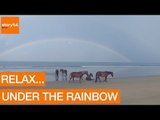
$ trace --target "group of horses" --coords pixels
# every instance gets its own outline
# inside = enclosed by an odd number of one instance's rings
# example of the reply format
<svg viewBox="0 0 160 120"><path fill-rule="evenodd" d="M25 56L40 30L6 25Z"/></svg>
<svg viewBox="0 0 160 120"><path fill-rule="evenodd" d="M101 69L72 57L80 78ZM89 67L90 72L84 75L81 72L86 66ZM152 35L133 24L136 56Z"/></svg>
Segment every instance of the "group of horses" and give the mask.
<svg viewBox="0 0 160 120"><path fill-rule="evenodd" d="M69 76L69 83L72 79L73 82L75 79L75 78L79 78L79 82L81 82L83 80L83 76L86 75L86 77L87 75L86 80L95 80L91 78L93 77L93 75L91 72L89 75L88 71L81 71L77 72L71 72ZM97 71L96 74L95 82L97 82L99 80L100 83L101 81L101 77L106 78L103 80L107 82L107 78L109 75L113 77L113 72L109 71ZM63 69L60 69L60 71L62 74L63 80L66 80L67 82L67 70Z"/></svg>

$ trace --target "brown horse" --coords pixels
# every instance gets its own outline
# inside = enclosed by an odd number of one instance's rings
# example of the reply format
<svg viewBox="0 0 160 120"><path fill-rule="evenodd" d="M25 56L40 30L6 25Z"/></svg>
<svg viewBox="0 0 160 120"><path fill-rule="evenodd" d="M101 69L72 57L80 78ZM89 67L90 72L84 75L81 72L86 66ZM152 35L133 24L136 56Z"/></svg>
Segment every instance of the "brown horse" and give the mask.
<svg viewBox="0 0 160 120"><path fill-rule="evenodd" d="M98 71L96 74L96 78L95 82L97 82L98 78L101 83L100 77L105 77L105 80L103 80L107 82L107 78L110 74L113 78L113 72L109 71Z"/></svg>
<svg viewBox="0 0 160 120"><path fill-rule="evenodd" d="M79 82L83 81L82 80L83 75L87 75L88 77L88 71L81 71L77 72L71 72L70 75L69 83L72 79L74 82L74 78L79 78Z"/></svg>

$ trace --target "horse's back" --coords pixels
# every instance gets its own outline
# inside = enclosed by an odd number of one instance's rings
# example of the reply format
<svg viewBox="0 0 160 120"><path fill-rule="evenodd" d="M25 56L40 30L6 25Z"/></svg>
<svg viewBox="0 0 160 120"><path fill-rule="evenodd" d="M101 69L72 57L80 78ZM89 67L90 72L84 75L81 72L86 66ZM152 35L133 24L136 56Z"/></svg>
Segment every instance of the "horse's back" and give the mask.
<svg viewBox="0 0 160 120"><path fill-rule="evenodd" d="M97 71L96 74L100 74L105 72L104 71Z"/></svg>
<svg viewBox="0 0 160 120"><path fill-rule="evenodd" d="M81 72L71 72L70 75L76 75L80 73Z"/></svg>
<svg viewBox="0 0 160 120"><path fill-rule="evenodd" d="M96 71L96 76L100 76L101 72L102 71L98 71L97 73Z"/></svg>
<svg viewBox="0 0 160 120"><path fill-rule="evenodd" d="M72 77L82 77L83 75L83 73L81 72L71 72L70 75Z"/></svg>
<svg viewBox="0 0 160 120"><path fill-rule="evenodd" d="M96 76L106 76L112 72L109 71L98 71L97 73L96 71Z"/></svg>
<svg viewBox="0 0 160 120"><path fill-rule="evenodd" d="M77 72L71 72L70 75L72 76Z"/></svg>

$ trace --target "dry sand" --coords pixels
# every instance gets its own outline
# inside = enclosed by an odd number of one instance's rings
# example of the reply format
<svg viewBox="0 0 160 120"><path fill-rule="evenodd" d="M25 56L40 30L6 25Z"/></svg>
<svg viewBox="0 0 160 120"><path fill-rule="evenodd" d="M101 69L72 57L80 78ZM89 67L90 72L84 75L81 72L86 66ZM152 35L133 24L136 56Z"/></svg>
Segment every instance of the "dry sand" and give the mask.
<svg viewBox="0 0 160 120"><path fill-rule="evenodd" d="M95 83L94 81L89 81L83 80L80 84L78 80L77 79L74 83L73 81L69 83L70 82L63 81L51 82L47 82L47 88L56 89L62 88L67 89L79 88L82 89L92 88L97 89L101 88L112 89L117 88L121 90L121 105L160 105L160 76L148 76L146 77L141 77L123 78L117 79L115 78L111 79L113 78L108 79L108 82L99 82Z"/></svg>

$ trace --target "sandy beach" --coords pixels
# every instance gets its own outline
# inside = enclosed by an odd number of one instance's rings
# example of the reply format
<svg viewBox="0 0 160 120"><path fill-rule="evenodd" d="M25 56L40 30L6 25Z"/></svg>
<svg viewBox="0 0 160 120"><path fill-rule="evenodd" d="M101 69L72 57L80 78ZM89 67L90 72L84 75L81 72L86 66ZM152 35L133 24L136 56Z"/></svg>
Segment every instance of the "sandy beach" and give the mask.
<svg viewBox="0 0 160 120"><path fill-rule="evenodd" d="M145 77L139 77L121 78L120 79L114 78L110 78L109 77L108 82L99 82L95 83L94 81L89 81L83 80L80 84L78 80L74 81L76 82L71 81L70 83L65 81L49 82L47 82L47 84L46 88L54 89L58 89L62 88L67 89L72 89L76 88L83 89L91 88L96 89L102 88L111 89L117 88L121 90L121 105L160 105L160 76L147 76Z"/></svg>

